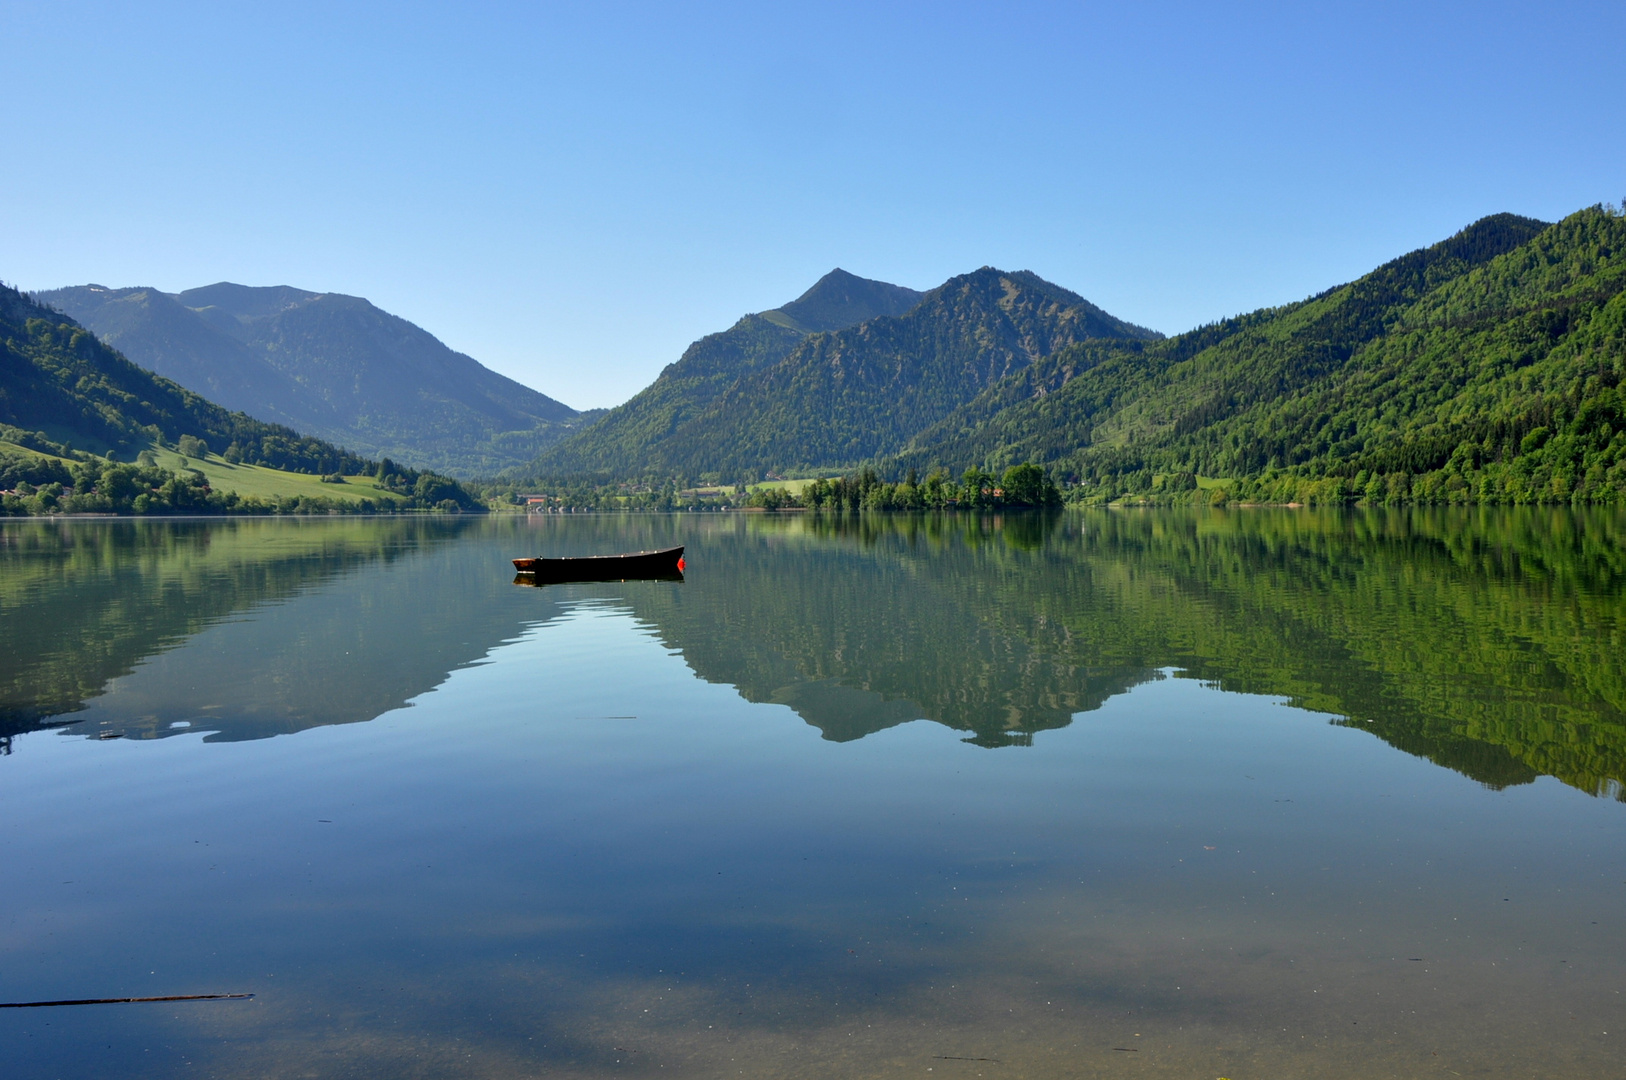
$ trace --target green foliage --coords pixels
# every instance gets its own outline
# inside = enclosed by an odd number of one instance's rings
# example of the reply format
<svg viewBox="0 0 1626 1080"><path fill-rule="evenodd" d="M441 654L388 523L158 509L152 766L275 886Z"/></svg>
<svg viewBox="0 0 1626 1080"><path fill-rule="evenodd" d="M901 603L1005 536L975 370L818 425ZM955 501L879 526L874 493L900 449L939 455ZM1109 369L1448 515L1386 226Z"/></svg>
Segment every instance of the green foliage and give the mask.
<svg viewBox="0 0 1626 1080"><path fill-rule="evenodd" d="M1507 215L1486 219L1445 242L1403 257L1352 283L1295 305L1254 313L1158 343L1093 343L1072 347L995 386L914 440L887 467L994 466L1022 458L1039 461L1070 480L1075 501L1391 503L1602 503L1626 501L1626 403L1620 387L1626 363L1626 217L1597 206L1551 226ZM1195 487L1187 477L1227 477L1218 485Z"/></svg>
<svg viewBox="0 0 1626 1080"><path fill-rule="evenodd" d="M752 492L746 506L768 510L804 508L822 510L926 510L1054 507L1061 504L1061 494L1042 468L1029 463L1009 467L1000 478L974 468L968 470L957 483L938 470L921 482L912 470L902 482L884 482L873 469L864 469L842 478L813 480L797 494L783 488L765 486Z"/></svg>
<svg viewBox="0 0 1626 1080"><path fill-rule="evenodd" d="M436 505L449 500L455 505L459 488L455 481L429 473L423 473L413 482L413 495L427 505Z"/></svg>
<svg viewBox="0 0 1626 1080"><path fill-rule="evenodd" d="M1002 477L972 469L957 481L939 470L922 480L913 471L900 481L886 481L871 467L845 476L785 482L765 482L751 487L693 486L685 479L652 475L633 481L612 482L583 480L537 483L524 488L513 485L487 486L480 493L495 505L519 507L534 499L531 511L593 511L597 512L746 509L752 510L895 511L1051 507L1062 505L1061 493L1046 471L1028 463L1008 468Z"/></svg>
<svg viewBox="0 0 1626 1080"><path fill-rule="evenodd" d="M397 469L387 474L382 489L404 496L400 499L365 497L329 498L302 493L246 495L233 490L217 490L202 469L186 467L185 457L179 470L161 467L152 453L143 453L134 465L80 453L71 459L0 447L0 516L31 516L65 514L280 514L385 513L415 509L450 513L477 512L485 509L470 491L455 481L430 473ZM323 483L348 483L339 473L321 477Z"/></svg>
<svg viewBox="0 0 1626 1080"><path fill-rule="evenodd" d="M1003 474L999 490L1000 496L1007 505L1039 506L1060 503L1059 494L1041 467L1030 463L1010 467Z"/></svg>
<svg viewBox="0 0 1626 1080"><path fill-rule="evenodd" d="M244 497L235 492L215 491L201 471L186 469L174 471L153 465L116 463L90 456L69 466L48 458L36 472L45 482L20 480L10 493L0 493L0 516L39 516L59 514L132 514L137 515L366 513L391 511L395 505L385 500L332 500L301 496ZM10 476L15 458L0 457L0 471Z"/></svg>
<svg viewBox="0 0 1626 1080"><path fill-rule="evenodd" d="M24 484L36 487L51 484L68 485L73 482L67 462L60 458L37 453L18 453L0 447L0 490L12 490Z"/></svg>
<svg viewBox="0 0 1626 1080"><path fill-rule="evenodd" d="M616 481L582 477L540 482L489 484L477 489L488 505L501 509L523 509L538 513L587 512L605 513L651 511L662 512L680 510L712 511L742 507L748 503L748 494L743 487L692 486L686 481L669 476L649 475L637 479Z"/></svg>
<svg viewBox="0 0 1626 1080"><path fill-rule="evenodd" d="M484 510L484 505L473 489L453 479L432 472L404 468L386 458L374 465L370 462L368 470L375 476L377 485L382 489L405 497L408 505L416 508L440 510L446 512L478 512Z"/></svg>

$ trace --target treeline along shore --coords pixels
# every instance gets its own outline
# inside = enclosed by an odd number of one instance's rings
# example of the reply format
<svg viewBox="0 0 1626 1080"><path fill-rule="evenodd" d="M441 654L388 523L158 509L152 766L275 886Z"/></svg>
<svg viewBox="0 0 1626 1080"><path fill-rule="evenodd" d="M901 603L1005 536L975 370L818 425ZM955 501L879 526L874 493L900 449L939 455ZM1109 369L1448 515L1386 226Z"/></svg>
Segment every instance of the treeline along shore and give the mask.
<svg viewBox="0 0 1626 1080"><path fill-rule="evenodd" d="M162 467L154 450L142 450L133 462L121 462L113 454L103 457L51 443L40 433L12 433L51 452L0 453L0 516L40 516L66 514L168 515L179 514L266 514L452 512L484 511L485 507L468 490L449 478L398 466L387 459L378 463L358 461L356 474L328 473L320 477L286 473L286 481L312 480L365 494L337 497L284 491L247 495L235 490L217 490L207 473L192 462L242 468L225 457L213 460L206 442L184 435L174 449L179 468Z"/></svg>

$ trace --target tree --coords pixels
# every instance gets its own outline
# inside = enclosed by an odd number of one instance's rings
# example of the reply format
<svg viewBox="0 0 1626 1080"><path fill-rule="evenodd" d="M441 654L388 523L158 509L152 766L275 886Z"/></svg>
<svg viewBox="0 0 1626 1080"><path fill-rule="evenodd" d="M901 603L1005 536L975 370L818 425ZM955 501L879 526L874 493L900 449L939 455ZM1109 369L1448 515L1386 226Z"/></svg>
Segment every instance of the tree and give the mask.
<svg viewBox="0 0 1626 1080"><path fill-rule="evenodd" d="M422 473L414 486L414 497L426 505L434 505L446 500L456 501L460 492L456 481L430 473Z"/></svg>
<svg viewBox="0 0 1626 1080"><path fill-rule="evenodd" d="M1003 502L1008 505L1031 506L1049 506L1060 502L1060 496L1054 484L1039 466L1031 463L1025 463L1007 468L1000 481Z"/></svg>

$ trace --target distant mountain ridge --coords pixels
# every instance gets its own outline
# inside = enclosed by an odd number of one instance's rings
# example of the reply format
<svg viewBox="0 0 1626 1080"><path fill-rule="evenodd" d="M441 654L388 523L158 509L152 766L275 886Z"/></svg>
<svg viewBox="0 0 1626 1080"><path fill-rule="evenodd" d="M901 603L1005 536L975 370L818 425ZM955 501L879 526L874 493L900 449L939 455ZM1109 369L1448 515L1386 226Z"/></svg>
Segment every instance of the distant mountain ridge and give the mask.
<svg viewBox="0 0 1626 1080"><path fill-rule="evenodd" d="M356 297L280 286L252 287L224 282L171 295L152 288L110 288L90 285L39 292L35 297L72 317L132 360L221 404L373 456L387 456L461 476L490 473L534 457L538 451L596 415L582 413L488 369L413 324Z"/></svg>
<svg viewBox="0 0 1626 1080"><path fill-rule="evenodd" d="M7 437L41 433L48 439L100 454L110 450L128 457L156 442L175 444L185 435L201 440L217 453L235 446L242 461L305 473L359 472L369 464L352 453L290 429L230 411L130 361L83 328L18 291L0 285L0 423L17 430Z"/></svg>
<svg viewBox="0 0 1626 1080"><path fill-rule="evenodd" d="M592 427L544 452L527 470L532 474L671 472L735 479L773 469L839 467L899 449L912 436L1005 375L1072 343L1100 337L1155 341L1157 333L1116 318L1075 294L1026 271L1009 273L985 267L923 294L833 271L798 300L772 311L744 317L731 330L699 340L651 386Z"/></svg>
<svg viewBox="0 0 1626 1080"><path fill-rule="evenodd" d="M466 487L447 477L393 463L371 461L315 437L227 409L131 361L70 318L15 289L0 284L0 477L0 515L94 514L391 512L398 509L472 511L485 509Z"/></svg>

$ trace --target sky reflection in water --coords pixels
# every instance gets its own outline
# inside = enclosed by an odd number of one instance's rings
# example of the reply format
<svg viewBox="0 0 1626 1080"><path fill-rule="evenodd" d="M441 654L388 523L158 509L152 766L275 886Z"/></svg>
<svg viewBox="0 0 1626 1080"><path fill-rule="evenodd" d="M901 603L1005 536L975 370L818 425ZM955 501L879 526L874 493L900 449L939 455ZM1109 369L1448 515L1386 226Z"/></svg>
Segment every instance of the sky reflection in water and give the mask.
<svg viewBox="0 0 1626 1080"><path fill-rule="evenodd" d="M9 523L0 529L0 714L13 736L0 766L4 878L0 999L248 991L254 1001L0 1011L7 1075L683 1075L1179 1076L1497 1074L1587 1077L1615 1068L1625 1017L1626 810L1617 799L1622 763L1619 520L1571 515L1317 515L1268 512L846 522L714 516L472 522ZM518 553L644 548L675 538L690 545L688 581L513 588L506 560Z"/></svg>

